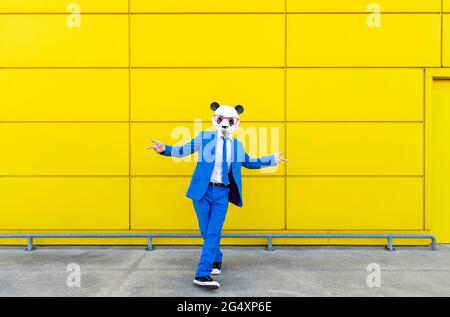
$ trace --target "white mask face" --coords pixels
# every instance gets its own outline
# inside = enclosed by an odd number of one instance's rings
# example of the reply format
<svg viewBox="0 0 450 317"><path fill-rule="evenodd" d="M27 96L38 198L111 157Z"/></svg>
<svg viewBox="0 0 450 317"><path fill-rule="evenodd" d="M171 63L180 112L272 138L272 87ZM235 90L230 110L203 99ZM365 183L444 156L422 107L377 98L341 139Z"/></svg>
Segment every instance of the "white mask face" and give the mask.
<svg viewBox="0 0 450 317"><path fill-rule="evenodd" d="M219 131L226 131L231 134L231 133L235 132L238 127L240 122L239 118L239 114L243 113L243 106L238 106L234 107L223 105L225 106L221 106L215 102L211 104L211 109L215 112L212 118L212 122L215 129Z"/></svg>

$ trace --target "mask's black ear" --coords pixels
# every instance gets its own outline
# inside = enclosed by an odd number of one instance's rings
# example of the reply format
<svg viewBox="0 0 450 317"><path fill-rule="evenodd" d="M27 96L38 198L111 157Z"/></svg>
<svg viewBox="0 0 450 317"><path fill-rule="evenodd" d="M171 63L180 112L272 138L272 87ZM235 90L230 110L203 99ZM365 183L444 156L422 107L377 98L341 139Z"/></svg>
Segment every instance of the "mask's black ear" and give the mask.
<svg viewBox="0 0 450 317"><path fill-rule="evenodd" d="M235 108L235 110L236 110L238 114L242 114L244 111L244 110L243 106L239 105L238 104Z"/></svg>
<svg viewBox="0 0 450 317"><path fill-rule="evenodd" d="M210 106L210 107L212 111L216 111L220 106L220 104L216 102L213 102Z"/></svg>

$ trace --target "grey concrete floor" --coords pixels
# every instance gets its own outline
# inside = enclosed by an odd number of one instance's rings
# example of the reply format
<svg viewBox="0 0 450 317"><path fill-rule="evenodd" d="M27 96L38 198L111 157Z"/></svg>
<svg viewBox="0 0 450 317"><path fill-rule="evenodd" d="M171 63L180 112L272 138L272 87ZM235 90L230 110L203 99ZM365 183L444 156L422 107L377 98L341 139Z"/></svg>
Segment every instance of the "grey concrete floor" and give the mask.
<svg viewBox="0 0 450 317"><path fill-rule="evenodd" d="M224 247L224 265L222 275L216 279L222 284L220 290L210 291L193 286L192 281L200 249L196 247L160 247L149 253L140 248L128 247L39 247L36 251L26 252L20 247L0 247L0 296L270 296L450 296L450 246L442 246L436 252L424 247L401 247L395 252L386 252L380 247L279 247L270 253L259 247ZM81 271L81 287L68 287L66 281L68 277L67 266L72 263L78 264ZM381 287L367 287L368 266L371 262L380 265Z"/></svg>

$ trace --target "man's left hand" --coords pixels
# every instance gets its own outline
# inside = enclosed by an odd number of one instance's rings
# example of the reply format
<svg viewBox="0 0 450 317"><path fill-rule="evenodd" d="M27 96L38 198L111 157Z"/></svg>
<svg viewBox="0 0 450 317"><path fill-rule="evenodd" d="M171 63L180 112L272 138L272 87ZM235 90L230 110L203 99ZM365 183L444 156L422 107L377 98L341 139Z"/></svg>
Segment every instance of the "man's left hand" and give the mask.
<svg viewBox="0 0 450 317"><path fill-rule="evenodd" d="M285 153L281 152L279 153L278 153L274 155L275 159L275 161L277 165L284 161L284 162L288 162L289 161L281 156Z"/></svg>

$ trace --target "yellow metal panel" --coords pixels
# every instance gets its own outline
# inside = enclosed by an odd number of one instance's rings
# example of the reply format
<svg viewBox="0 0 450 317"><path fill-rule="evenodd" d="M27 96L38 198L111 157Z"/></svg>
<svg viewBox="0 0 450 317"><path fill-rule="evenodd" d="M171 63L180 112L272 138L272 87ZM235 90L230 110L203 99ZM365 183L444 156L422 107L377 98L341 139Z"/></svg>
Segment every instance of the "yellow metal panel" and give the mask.
<svg viewBox="0 0 450 317"><path fill-rule="evenodd" d="M450 149L449 145L450 135L450 130L449 126L450 120L450 80L435 80L429 90L432 97L427 105L426 146L427 151L426 182L426 213L430 214L431 224L431 228L436 235L440 243L450 243L450 199L449 195L450 185L450 168L449 164L450 158Z"/></svg>
<svg viewBox="0 0 450 317"><path fill-rule="evenodd" d="M443 14L443 37L442 41L443 57L443 66L448 67L450 67L450 14Z"/></svg>
<svg viewBox="0 0 450 317"><path fill-rule="evenodd" d="M160 14L156 15L133 15L131 21L131 38L132 66L206 66L210 67L219 66L284 66L284 15L280 14L255 15L235 14L209 14L205 15L191 14L176 15Z"/></svg>
<svg viewBox="0 0 450 317"><path fill-rule="evenodd" d="M102 239L98 238L86 239L59 239L39 238L34 240L34 245L138 245L143 246L147 245L147 239L141 238L124 238L118 239L112 238ZM340 245L387 245L387 239L298 239L276 238L272 240L274 245ZM202 245L202 240L198 238L169 239L165 238L155 238L152 242L156 245ZM244 239L234 238L222 238L221 245L267 245L267 238L248 238ZM394 239L394 245L420 245L429 246L430 239ZM319 234L334 233L346 233L353 234L362 232L359 230L333 230L329 231L307 230L290 230L289 233L315 233ZM26 246L27 242L26 239L0 239L0 245L21 245ZM276 230L224 230L224 233L257 233L280 232L287 232ZM95 233L143 233L148 232L148 230L95 230ZM61 230L45 230L46 233L92 233L92 230L79 230L75 231ZM389 233L410 234L423 234L425 231L421 231L390 230ZM198 230L172 230L169 232L188 233L198 233ZM0 230L0 234L13 233L22 233L18 230ZM381 230L368 231L364 230L364 233L372 234L379 234ZM32 232L37 232L34 230L26 230ZM162 232L168 231L156 230Z"/></svg>
<svg viewBox="0 0 450 317"><path fill-rule="evenodd" d="M98 245L102 246L107 245L126 245L124 246L134 245L147 246L147 239L143 238L82 238L77 239L59 238L55 239L45 238L34 239L33 244L37 246L41 245L45 246L50 245ZM201 238L155 238L152 243L157 246L162 245L189 245L187 246L197 245L202 246L203 242ZM267 245L267 239L262 238L248 239L241 239L225 238L221 240L221 245ZM26 247L27 243L26 239L0 239L0 245L22 245ZM144 231L129 231L119 232L120 233L144 233L149 231ZM109 230L111 231L101 233L109 233L116 234L119 230ZM199 231L194 231L190 230L189 233L196 233ZM95 230L95 233L99 233L99 230ZM76 231L75 233L80 233L80 231ZM93 233L89 231L85 233ZM62 232L67 234L67 231Z"/></svg>
<svg viewBox="0 0 450 317"><path fill-rule="evenodd" d="M288 66L316 66L320 67L357 66L440 66L440 16L436 14L393 14L381 15L381 27L369 27L367 14L294 14L288 16Z"/></svg>
<svg viewBox="0 0 450 317"><path fill-rule="evenodd" d="M195 119L211 120L212 113L209 106L213 101L234 106L239 104L244 106L245 111L240 119L244 121L284 121L284 70L280 69L133 69L132 74L132 120L139 121L191 121Z"/></svg>
<svg viewBox="0 0 450 317"><path fill-rule="evenodd" d="M0 13L74 13L128 13L128 0L76 0L72 1L66 0L1 0L0 5Z"/></svg>
<svg viewBox="0 0 450 317"><path fill-rule="evenodd" d="M0 147L5 155L0 155L0 175L127 175L129 167L128 162L128 123L1 123L0 128Z"/></svg>
<svg viewBox="0 0 450 317"><path fill-rule="evenodd" d="M183 123L133 123L131 127L131 175L192 175L197 159L197 155L188 156L182 159L162 156L158 155L152 150L148 150L145 148L152 144L152 139L155 139L165 144L174 145L182 145L188 142L202 131L202 127L194 128L194 123ZM208 127L212 124L208 123Z"/></svg>
<svg viewBox="0 0 450 317"><path fill-rule="evenodd" d="M131 228L134 230L158 230L162 229L169 230L192 229L197 229L198 227L195 213L192 205L192 201L185 196L190 181L190 177L133 177L131 180Z"/></svg>
<svg viewBox="0 0 450 317"><path fill-rule="evenodd" d="M224 228L229 229L262 230L276 230L285 229L285 181L284 177L243 177L243 207L239 208L231 204L227 216Z"/></svg>
<svg viewBox="0 0 450 317"><path fill-rule="evenodd" d="M213 0L167 0L153 1L131 0L131 12L174 12L178 13L191 12L284 12L284 0Z"/></svg>
<svg viewBox="0 0 450 317"><path fill-rule="evenodd" d="M0 43L0 67L67 67L77 67L81 66L92 67L128 66L128 15L81 15L80 27L69 27L68 21L69 17L65 15L0 15L0 27L2 39Z"/></svg>
<svg viewBox="0 0 450 317"><path fill-rule="evenodd" d="M441 0L379 0L375 1L359 0L347 0L343 1L337 0L287 0L288 12L372 12L375 10L382 13L387 12L440 12L441 6Z"/></svg>
<svg viewBox="0 0 450 317"><path fill-rule="evenodd" d="M287 181L287 211L288 229L299 229L308 230L327 229L390 230L399 229L418 230L423 228L423 183L421 177L289 177Z"/></svg>
<svg viewBox="0 0 450 317"><path fill-rule="evenodd" d="M419 69L320 69L288 69L287 76L287 108L288 120L308 121L421 121L423 117L423 70Z"/></svg>
<svg viewBox="0 0 450 317"><path fill-rule="evenodd" d="M132 229L147 230L197 230L198 226L196 217L191 200L184 196L189 184L190 177L132 177L132 198L131 225ZM244 208L233 207L229 208L224 228L229 230L234 229L257 229L261 230L270 229L284 229L284 177L245 177L243 181L243 190Z"/></svg>
<svg viewBox="0 0 450 317"><path fill-rule="evenodd" d="M171 145L183 145L199 134L203 130L211 129L212 124L208 120L205 124L181 123L133 123L131 135L131 169L132 175L192 175L197 159L197 154L185 157L181 159L157 155L153 150L146 150L146 147L152 144L151 140L155 139L163 143ZM284 125L272 123L248 123L242 125L234 135L239 140L243 142L247 152L253 157L258 157L280 152L284 152ZM243 175L267 176L284 175L284 164L280 166L251 171L243 168Z"/></svg>
<svg viewBox="0 0 450 317"><path fill-rule="evenodd" d="M128 14L89 14L78 16L66 15L68 2L57 0L0 0L0 13L42 13L34 15L0 14L0 67L95 67L99 69L0 69L0 121L91 121L127 121L122 123L0 123L0 134L0 176L0 192L6 194L6 199L0 200L1 230L30 231L142 232L151 229L184 232L198 229L191 201L184 196L195 163L176 163L145 149L152 137L171 144L179 142L184 132L189 134L185 141L195 136L192 120L202 117L204 124L196 132L211 126L209 104L214 100L226 104L243 104L246 110L242 116L244 132L255 130L256 141L244 143L253 157L285 150L284 111L284 0L204 0L130 1L132 12L212 13L208 14L177 14L135 15L131 17L133 66L174 67L167 69L133 69L131 81L132 121L160 121L160 123L132 123L132 174L156 176L133 177L131 220L128 208L129 137L128 132ZM441 241L450 240L446 230L450 224L446 197L447 153L443 149L449 137L445 131L449 88L445 82L429 85L432 103L428 104L427 123L428 164L427 169L427 214L423 214L422 194L423 140L423 125L419 123L350 123L288 123L288 162L273 173L244 170L244 209L231 206L225 226L226 232L292 232L299 230L317 233L370 230L406 231L430 226ZM317 69L287 69L288 121L423 121L423 66L440 66L440 14L381 14L381 28L368 28L367 3L360 0L338 1L287 0L290 12L340 12L345 14L289 14L289 66L317 66ZM379 0L381 12L439 12L441 0ZM79 0L81 13L116 13L128 11L128 0ZM37 243L145 244L145 240L84 239L56 240L38 239ZM449 14L444 14L443 64L450 67L450 48ZM374 243L370 240L280 240L275 243ZM266 243L264 239L229 239L226 244ZM180 240L155 240L163 244L200 243L200 239ZM286 197L284 172L286 167L292 176L288 178L288 193ZM285 227L285 197L288 204L288 231ZM81 28L68 26L78 18L81 22ZM244 12L277 12L281 14L248 14ZM416 175L412 177L383 177L379 175ZM450 12L449 1L443 0L444 11ZM387 68L345 69L346 66ZM108 70L101 67L127 67L121 70ZM105 177L80 177L76 175L109 175ZM164 205L154 208L156 198ZM267 66L279 69L252 69ZM74 175L69 177L54 177L50 175ZM405 65L417 69L401 69Z"/></svg>
<svg viewBox="0 0 450 317"><path fill-rule="evenodd" d="M285 152L285 129L284 124L268 123L247 123L243 122L234 136L242 142L246 151L251 157L256 158L281 152ZM253 170L242 168L243 175L267 175L265 176L281 175L285 175L285 162L277 166L268 168Z"/></svg>
<svg viewBox="0 0 450 317"><path fill-rule="evenodd" d="M450 12L450 1L448 0L443 0L443 12L447 12L446 13Z"/></svg>
<svg viewBox="0 0 450 317"><path fill-rule="evenodd" d="M376 245L387 246L387 238L379 239L343 239L333 238L329 240L329 245ZM430 239L393 239L394 246L400 245L423 246L430 247ZM427 234L431 233L421 230L389 230L389 233L394 234ZM332 230L328 233L333 234L362 234L361 230L338 230L334 231ZM380 234L380 230L364 230L363 233L366 234ZM381 231L382 234L385 231Z"/></svg>
<svg viewBox="0 0 450 317"><path fill-rule="evenodd" d="M0 190L2 197L0 204L1 229L34 229L38 230L57 229L77 230L82 229L128 229L129 204L128 199L129 188L128 183L129 177L0 177Z"/></svg>
<svg viewBox="0 0 450 317"><path fill-rule="evenodd" d="M15 239L8 238L4 239L0 239L0 245L21 245L21 244L25 246L26 244L27 246L27 239ZM15 230L1 230L0 228L0 234L19 234L20 232L21 231Z"/></svg>
<svg viewBox="0 0 450 317"><path fill-rule="evenodd" d="M290 161L287 165L288 175L423 175L423 125L419 123L289 123L287 129L287 149Z"/></svg>
<svg viewBox="0 0 450 317"><path fill-rule="evenodd" d="M56 120L77 121L86 121L90 120L99 121L110 121L128 120L128 70L114 69L16 69L0 69L0 76L0 121L31 121L35 120L48 121Z"/></svg>

